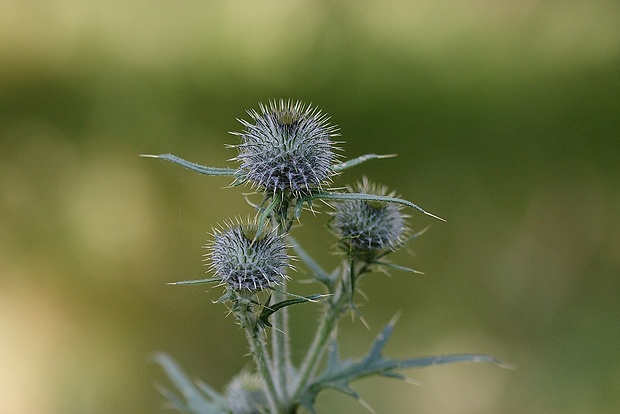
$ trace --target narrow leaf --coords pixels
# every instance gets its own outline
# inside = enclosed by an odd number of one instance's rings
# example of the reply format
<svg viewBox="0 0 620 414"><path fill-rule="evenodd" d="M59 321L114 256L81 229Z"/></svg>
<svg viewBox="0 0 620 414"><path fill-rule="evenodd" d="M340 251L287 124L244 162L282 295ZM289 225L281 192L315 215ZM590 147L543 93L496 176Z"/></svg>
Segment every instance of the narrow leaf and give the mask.
<svg viewBox="0 0 620 414"><path fill-rule="evenodd" d="M404 380L408 379L402 374L398 372L391 371L387 371L380 374L384 377L396 379L400 380Z"/></svg>
<svg viewBox="0 0 620 414"><path fill-rule="evenodd" d="M213 400L220 400L224 397L217 392L207 384L204 381L198 380L195 381L196 386Z"/></svg>
<svg viewBox="0 0 620 414"><path fill-rule="evenodd" d="M387 262L375 261L377 262L373 262L373 264L380 265L389 268L406 272L414 273L419 274L424 274L423 272L413 269L399 265Z"/></svg>
<svg viewBox="0 0 620 414"><path fill-rule="evenodd" d="M277 311L285 307L290 306L296 304L308 302L315 302L325 296L320 294L315 294L308 296L296 296L295 298L282 301L272 305L264 306L262 311L259 317L259 321L266 326L271 326L268 318Z"/></svg>
<svg viewBox="0 0 620 414"><path fill-rule="evenodd" d="M256 233L255 239L260 236L264 227L266 220L272 215L275 208L280 204L280 200L274 198L268 206L263 210L261 204L261 212L259 216ZM266 202L267 198L263 201L263 205Z"/></svg>
<svg viewBox="0 0 620 414"><path fill-rule="evenodd" d="M297 198L295 202L294 214L294 218L297 219L300 217L303 209L304 198Z"/></svg>
<svg viewBox="0 0 620 414"><path fill-rule="evenodd" d="M504 362L492 356L483 354L453 354L449 355L440 355L416 358L403 360L398 363L398 369L411 368L417 368L454 363L467 362L477 363L482 362L490 363L506 369L513 369L512 365Z"/></svg>
<svg viewBox="0 0 620 414"><path fill-rule="evenodd" d="M174 360L164 353L156 353L153 358L164 370L171 381L186 400L185 404L173 393L168 390L164 389L164 394L174 406L195 414L220 414L226 411L223 406L224 397L208 387L210 396L213 398L211 402L194 383L183 371Z"/></svg>
<svg viewBox="0 0 620 414"><path fill-rule="evenodd" d="M380 155L376 154L368 154L361 156L333 166L333 170L337 171L341 171L346 169L360 164L366 161L374 159L379 159L395 157L397 155L395 154Z"/></svg>
<svg viewBox="0 0 620 414"><path fill-rule="evenodd" d="M206 279L191 280L172 282L166 283L169 285L186 285L203 284L219 282L221 282L221 278L204 278Z"/></svg>
<svg viewBox="0 0 620 414"><path fill-rule="evenodd" d="M404 205L415 209L426 215L445 222L446 220L430 213L418 206L406 200L398 198L374 194L358 193L315 193L312 198L324 200L336 200L338 201L353 200L374 201L392 203Z"/></svg>
<svg viewBox="0 0 620 414"><path fill-rule="evenodd" d="M400 316L400 314L396 314L390 321L382 330L378 335L373 344L370 350L366 359L382 359L382 352L393 331L396 322Z"/></svg>
<svg viewBox="0 0 620 414"><path fill-rule="evenodd" d="M162 159L182 166L190 170L197 172L201 174L215 176L235 176L237 171L233 169L227 168L217 168L204 166L199 164L193 163L171 154L167 154L151 155L141 154L140 157Z"/></svg>
<svg viewBox="0 0 620 414"><path fill-rule="evenodd" d="M169 389L158 384L155 384L155 388L167 399L168 404L177 410L184 412L188 411L188 409L184 403L178 395L171 391Z"/></svg>

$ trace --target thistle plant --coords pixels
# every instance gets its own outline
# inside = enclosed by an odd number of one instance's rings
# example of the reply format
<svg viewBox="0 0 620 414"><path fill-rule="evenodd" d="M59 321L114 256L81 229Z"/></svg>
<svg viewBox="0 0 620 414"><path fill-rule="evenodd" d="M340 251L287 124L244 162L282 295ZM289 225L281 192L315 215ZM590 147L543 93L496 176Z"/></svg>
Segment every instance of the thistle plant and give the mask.
<svg viewBox="0 0 620 414"><path fill-rule="evenodd" d="M492 356L477 354L463 354L419 357L408 359L391 359L382 354L394 327L396 317L383 328L364 357L358 360L341 359L338 348L338 323L343 316L351 314L364 321L355 303L361 277L373 272L391 270L417 272L388 260L389 255L424 232L410 233L404 209L409 208L438 220L443 220L364 177L357 184L341 189L331 188L334 177L342 171L370 160L388 158L393 155L370 154L342 161L338 130L319 109L299 102L281 100L258 106L260 111L248 110L250 121L240 120L244 130L233 133L240 141L229 146L239 152L232 160L237 163L236 168L206 167L169 154L143 156L166 160L204 175L232 177L231 187L246 185L253 189L259 201L251 206L256 210L253 218L230 220L213 230L212 239L206 246L210 278L173 282L174 285L209 284L223 288L224 292L216 302L224 304L245 332L250 353L254 362L252 371L244 371L234 378L222 394L204 383L191 381L171 357L160 352L155 357L179 392L160 388L173 407L182 412L201 414L229 413L236 414L266 413L273 414L295 413L302 407L314 414L317 394L327 388L335 389L362 401L350 385L355 380L373 375L404 379L403 369L459 362L488 362L499 365L504 364ZM295 223L301 221L304 210L315 208L317 200L328 208L328 227L341 254L341 263L329 272L294 239ZM296 325L289 321L288 308L294 306L320 306L323 312L312 339L300 361L293 361L289 335ZM294 293L292 287L299 272L291 265L292 254L304 265L316 286L316 294L302 296Z"/></svg>

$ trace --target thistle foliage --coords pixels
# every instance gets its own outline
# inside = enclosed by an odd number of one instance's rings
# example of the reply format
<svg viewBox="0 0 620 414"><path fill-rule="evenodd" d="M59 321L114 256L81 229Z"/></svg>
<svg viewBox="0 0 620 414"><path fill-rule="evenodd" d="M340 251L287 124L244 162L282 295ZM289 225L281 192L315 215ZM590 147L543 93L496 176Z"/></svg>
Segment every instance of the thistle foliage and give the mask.
<svg viewBox="0 0 620 414"><path fill-rule="evenodd" d="M230 221L215 230L206 255L211 277L171 283L176 285L208 283L224 287L224 294L216 301L226 305L245 332L254 367L250 372L244 371L231 381L224 395L203 383L192 381L170 357L159 353L155 358L179 392L160 387L172 407L182 412L198 414L293 414L302 406L314 414L316 395L325 388L335 389L362 401L350 385L355 380L373 375L404 379L400 370L456 362L487 362L504 365L489 355L465 354L398 359L385 358L383 350L395 324L393 320L380 332L365 357L358 360L341 359L338 350L338 323L342 316L349 314L361 316L355 304L360 278L382 267L406 271L411 269L385 261L385 256L399 249L422 232L410 236L404 207L408 207L436 219L444 220L365 178L344 192L331 189L330 184L338 173L369 160L387 158L393 155L368 154L340 162L335 141L338 129L329 123L329 118L315 107L291 100L279 100L249 111L250 120L240 120L244 130L232 134L241 141L230 146L239 152L232 160L238 164L237 168L204 166L169 154L145 156L166 160L204 175L233 177L232 186L249 184L263 200L253 205L256 212L255 219ZM328 272L292 237L293 223L300 221L304 206L312 206L317 199L333 207L329 226L342 252L342 264ZM299 363L293 363L289 332L296 326L289 324L288 309L291 305L323 307L323 313L312 340ZM315 282L318 292L306 297L289 292L288 281L291 277L289 245Z"/></svg>

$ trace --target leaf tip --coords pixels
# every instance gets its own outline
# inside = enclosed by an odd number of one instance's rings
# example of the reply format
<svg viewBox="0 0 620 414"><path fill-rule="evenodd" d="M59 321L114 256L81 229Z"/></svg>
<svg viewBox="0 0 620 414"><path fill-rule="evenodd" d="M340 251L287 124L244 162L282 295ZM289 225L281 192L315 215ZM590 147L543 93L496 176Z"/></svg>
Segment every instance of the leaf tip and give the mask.
<svg viewBox="0 0 620 414"><path fill-rule="evenodd" d="M443 222L447 222L448 221L440 217L426 211L423 211L425 215L427 215L431 217L441 221Z"/></svg>
<svg viewBox="0 0 620 414"><path fill-rule="evenodd" d="M505 369L512 370L516 370L516 366L510 363L499 360L498 360L495 362L498 367Z"/></svg>

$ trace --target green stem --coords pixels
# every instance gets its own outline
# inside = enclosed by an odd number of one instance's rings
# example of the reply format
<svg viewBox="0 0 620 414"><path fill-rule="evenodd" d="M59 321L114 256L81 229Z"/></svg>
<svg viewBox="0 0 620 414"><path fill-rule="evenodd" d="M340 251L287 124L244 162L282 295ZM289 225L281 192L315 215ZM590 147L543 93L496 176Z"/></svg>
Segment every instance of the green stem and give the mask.
<svg viewBox="0 0 620 414"><path fill-rule="evenodd" d="M250 347L251 352L254 358L258 372L260 372L266 386L266 394L269 405L271 411L275 413L279 413L279 401L277 389L272 374L271 365L264 341L259 338L259 334L255 327L255 325L249 316L251 313L249 312L244 314L240 313L243 318L242 322Z"/></svg>
<svg viewBox="0 0 620 414"><path fill-rule="evenodd" d="M290 406L288 373L292 371L292 363L289 339L289 319L288 308L285 307L275 312L272 318L272 356L281 405L284 407ZM286 194L279 194L281 202L271 215L272 221L276 227L278 234L283 235L287 233L290 227L289 220L290 201L288 199ZM279 292L273 292L273 301L277 303L285 299L283 294ZM282 287L282 291L286 291L286 281Z"/></svg>
<svg viewBox="0 0 620 414"><path fill-rule="evenodd" d="M357 278L368 271L368 265L364 262L356 262L352 257L348 265L342 265L343 270L330 304L321 323L317 329L315 336L300 368L298 376L292 393L293 401L298 401L308 382L318 367L318 363L326 348L331 334L336 331L340 318L347 309L355 310L353 303L353 296L355 292L355 282Z"/></svg>
<svg viewBox="0 0 620 414"><path fill-rule="evenodd" d="M300 368L296 383L293 388L293 401L297 401L301 393L318 366L319 359L322 357L331 333L336 329L339 320L346 308L346 304L348 297L347 290L341 282L336 290L321 322L318 328L308 351L304 359Z"/></svg>
<svg viewBox="0 0 620 414"><path fill-rule="evenodd" d="M290 352L286 336L288 333L287 329L288 321L288 316L287 309L283 308L274 313L272 320L272 352L274 364L274 372L278 386L279 396L283 404L288 401L288 382L287 377L289 365L289 357ZM273 298L275 299L276 303L283 300L283 295L278 292L274 292Z"/></svg>
<svg viewBox="0 0 620 414"><path fill-rule="evenodd" d="M297 400L317 366L319 358L322 356L331 333L336 329L338 321L340 317L340 313L331 307L318 329L314 339L306 356L300 368L299 374L293 390L293 399Z"/></svg>

